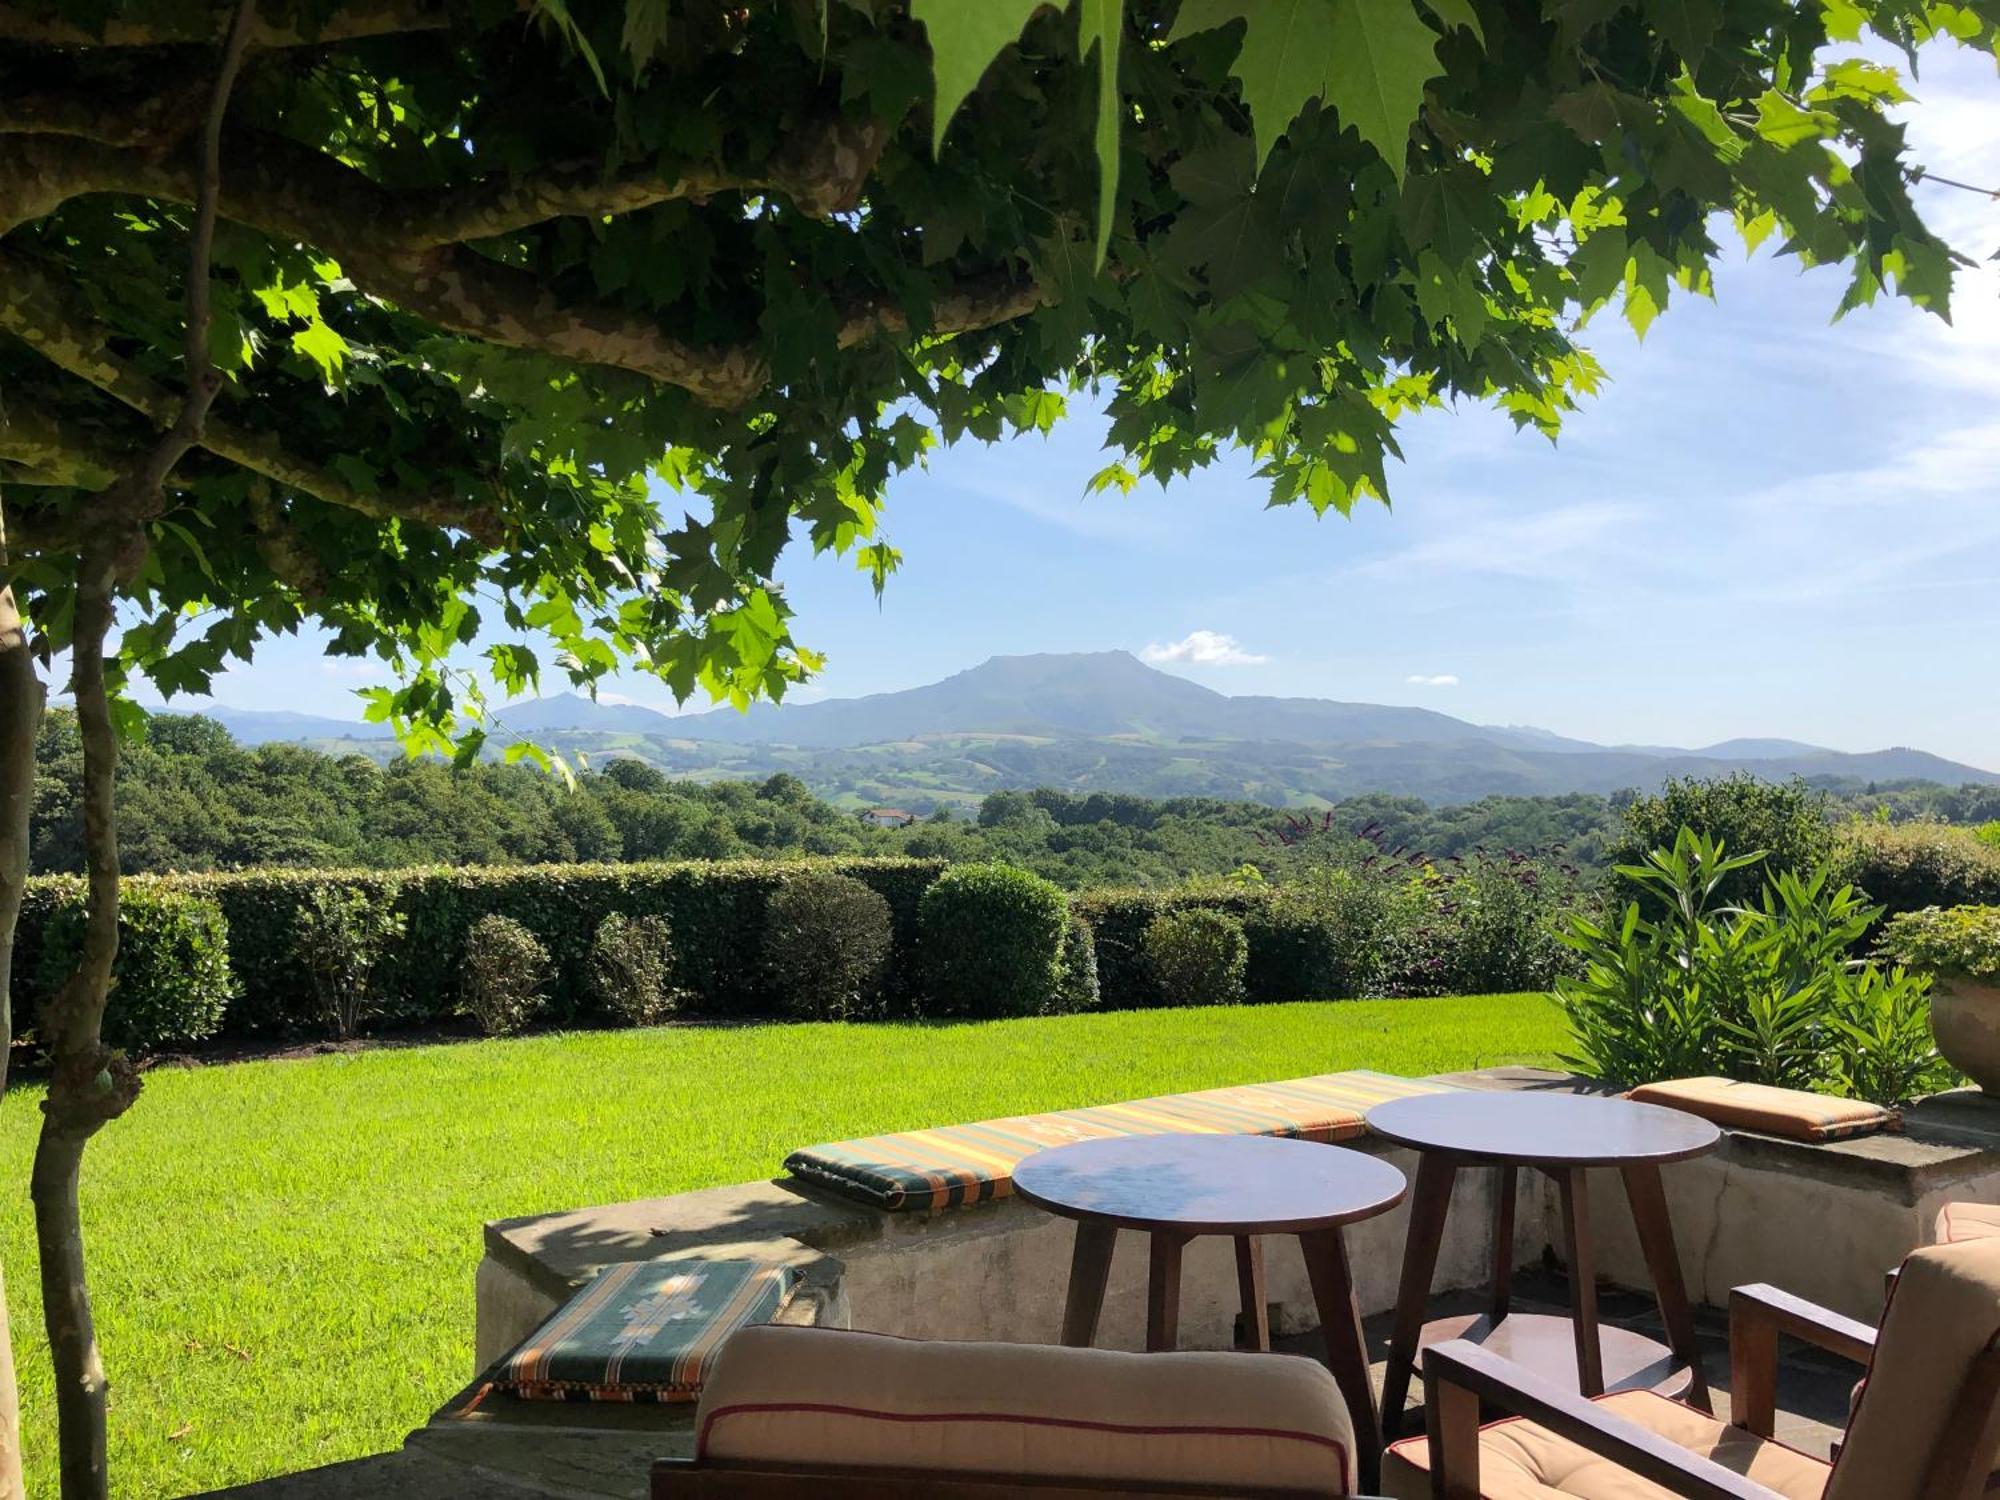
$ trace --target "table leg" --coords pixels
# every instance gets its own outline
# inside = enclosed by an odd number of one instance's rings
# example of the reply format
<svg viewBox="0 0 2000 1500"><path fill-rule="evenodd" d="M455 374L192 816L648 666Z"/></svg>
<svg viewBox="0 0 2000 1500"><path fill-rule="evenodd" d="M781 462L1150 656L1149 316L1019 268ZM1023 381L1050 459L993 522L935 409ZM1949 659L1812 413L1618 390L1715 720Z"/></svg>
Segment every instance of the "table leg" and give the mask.
<svg viewBox="0 0 2000 1500"><path fill-rule="evenodd" d="M1155 1231L1150 1239L1147 1316L1147 1348L1149 1352L1170 1351L1177 1348L1182 1254L1187 1239L1179 1235Z"/></svg>
<svg viewBox="0 0 2000 1500"><path fill-rule="evenodd" d="M1437 1153L1425 1153L1419 1159L1382 1399L1382 1423L1386 1435L1393 1437L1400 1428L1425 1316L1426 1307L1457 1170L1455 1160Z"/></svg>
<svg viewBox="0 0 2000 1500"><path fill-rule="evenodd" d="M1341 1231L1335 1229L1307 1233L1300 1237L1331 1370L1347 1404L1359 1451L1360 1485L1365 1494L1378 1489L1383 1442L1381 1425L1369 1376L1369 1361L1349 1263Z"/></svg>
<svg viewBox="0 0 2000 1500"><path fill-rule="evenodd" d="M1496 1185L1489 1309L1489 1316L1496 1324L1507 1316L1511 1305L1511 1281L1514 1265L1515 1214L1517 1193L1517 1167L1512 1164L1502 1164L1496 1170Z"/></svg>
<svg viewBox="0 0 2000 1500"><path fill-rule="evenodd" d="M1551 1169L1560 1190L1563 1250L1569 1267L1571 1309L1580 1393L1587 1397L1600 1396L1604 1390L1595 1280L1594 1238L1590 1222L1586 1170L1579 1168Z"/></svg>
<svg viewBox="0 0 2000 1500"><path fill-rule="evenodd" d="M1234 1240L1241 1309L1238 1340L1239 1347L1267 1353L1270 1348L1269 1320L1261 1240L1255 1236L1239 1235Z"/></svg>
<svg viewBox="0 0 2000 1500"><path fill-rule="evenodd" d="M1658 1164L1649 1162L1627 1164L1620 1169L1639 1241L1655 1290L1659 1311L1675 1356L1690 1368L1692 1382L1686 1400L1703 1411L1712 1413L1712 1401L1703 1375L1701 1357Z"/></svg>
<svg viewBox="0 0 2000 1500"><path fill-rule="evenodd" d="M1117 1233L1115 1226L1080 1219L1077 1224L1061 1337L1062 1345L1073 1347L1089 1347L1094 1341L1106 1290Z"/></svg>

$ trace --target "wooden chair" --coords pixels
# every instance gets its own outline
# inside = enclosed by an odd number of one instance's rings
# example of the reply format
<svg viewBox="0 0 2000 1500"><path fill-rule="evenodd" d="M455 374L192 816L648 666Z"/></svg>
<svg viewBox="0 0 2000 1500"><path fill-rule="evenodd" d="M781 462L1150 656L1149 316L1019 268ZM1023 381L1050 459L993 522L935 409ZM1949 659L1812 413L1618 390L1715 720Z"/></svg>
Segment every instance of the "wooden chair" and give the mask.
<svg viewBox="0 0 2000 1500"><path fill-rule="evenodd" d="M1251 1500L1314 1500L1351 1496L1356 1457L1353 1427L1332 1376L1315 1361L1281 1355L1204 1352L1136 1354L1048 1346L911 1340L815 1328L759 1326L732 1335L707 1378L697 1413L695 1457L657 1462L651 1479L654 1500L1077 1500L1238 1496Z"/></svg>
<svg viewBox="0 0 2000 1500"><path fill-rule="evenodd" d="M1649 1392L1626 1392L1589 1401L1463 1341L1440 1344L1426 1352L1427 1437L1397 1444L1385 1455L1383 1487L1396 1500L1490 1500L1577 1495L1599 1500L1670 1496L1699 1500L1966 1500L1984 1494L2000 1448L2000 1238L1922 1248L1905 1259L1879 1331L1763 1285L1736 1288L1730 1301L1731 1425ZM1779 1334L1790 1335L1863 1365L1868 1371L1835 1461L1830 1465L1774 1441L1776 1353ZM1508 1420L1480 1426L1482 1402L1512 1414Z"/></svg>

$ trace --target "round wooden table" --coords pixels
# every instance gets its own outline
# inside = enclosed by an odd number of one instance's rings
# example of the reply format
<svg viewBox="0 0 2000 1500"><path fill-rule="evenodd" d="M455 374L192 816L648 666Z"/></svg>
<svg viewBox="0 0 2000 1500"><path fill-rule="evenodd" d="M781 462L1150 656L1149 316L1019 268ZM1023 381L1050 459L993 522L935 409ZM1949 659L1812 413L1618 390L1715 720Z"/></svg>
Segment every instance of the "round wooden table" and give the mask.
<svg viewBox="0 0 2000 1500"><path fill-rule="evenodd" d="M1129 1229L1150 1235L1147 1322L1148 1350L1176 1348L1182 1251L1189 1240L1202 1236L1230 1235L1235 1241L1244 1344L1261 1351L1270 1348L1260 1235L1293 1235L1300 1241L1326 1345L1328 1364L1346 1399L1361 1452L1362 1488L1372 1491L1379 1475L1380 1429L1342 1226L1388 1211L1404 1198L1408 1182L1397 1168L1361 1152L1294 1139L1249 1136L1163 1135L1087 1141L1043 1150L1013 1168L1013 1189L1021 1198L1078 1223L1061 1338L1064 1345L1089 1346L1095 1337L1118 1230Z"/></svg>
<svg viewBox="0 0 2000 1500"><path fill-rule="evenodd" d="M1710 1152L1721 1138L1717 1126L1688 1113L1620 1099L1568 1094L1470 1091L1387 1100L1366 1115L1371 1133L1421 1151L1383 1394L1383 1426L1392 1437L1401 1424L1408 1387L1425 1345L1446 1339L1467 1338L1592 1397L1610 1390L1644 1388L1685 1395L1704 1410L1710 1409L1686 1291L1660 1176L1660 1166ZM1586 1170L1614 1166L1620 1173L1671 1346L1626 1331L1599 1328ZM1485 1315L1425 1322L1426 1305L1457 1171L1468 1165L1496 1165L1498 1170L1489 1308ZM1523 1166L1543 1171L1559 1186L1563 1247L1569 1268L1571 1315L1567 1319L1510 1312L1517 1172Z"/></svg>

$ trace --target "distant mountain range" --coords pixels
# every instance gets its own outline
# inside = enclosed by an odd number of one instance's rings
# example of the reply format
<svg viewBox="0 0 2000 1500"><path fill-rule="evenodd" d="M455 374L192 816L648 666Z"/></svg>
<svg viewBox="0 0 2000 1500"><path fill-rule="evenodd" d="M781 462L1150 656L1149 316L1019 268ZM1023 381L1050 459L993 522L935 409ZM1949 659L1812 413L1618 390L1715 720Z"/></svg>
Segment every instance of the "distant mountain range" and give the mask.
<svg viewBox="0 0 2000 1500"><path fill-rule="evenodd" d="M522 736L588 756L635 755L673 773L708 777L794 771L824 795L852 803L895 801L919 811L940 802L964 803L999 788L1041 785L1145 794L1250 797L1280 805L1309 804L1376 790L1453 803L1493 794L1553 794L1653 787L1670 776L1744 771L1776 780L1796 776L1834 784L1911 781L2000 784L1999 774L1905 747L1850 754L1787 739L1735 739L1702 748L1594 744L1531 727L1480 725L1427 709L1296 698L1225 695L1115 652L1000 657L922 688L862 697L671 715L637 705L598 703L570 693L499 709L497 740ZM377 755L394 751L375 726L301 714L218 708L205 710L245 743L285 740Z"/></svg>

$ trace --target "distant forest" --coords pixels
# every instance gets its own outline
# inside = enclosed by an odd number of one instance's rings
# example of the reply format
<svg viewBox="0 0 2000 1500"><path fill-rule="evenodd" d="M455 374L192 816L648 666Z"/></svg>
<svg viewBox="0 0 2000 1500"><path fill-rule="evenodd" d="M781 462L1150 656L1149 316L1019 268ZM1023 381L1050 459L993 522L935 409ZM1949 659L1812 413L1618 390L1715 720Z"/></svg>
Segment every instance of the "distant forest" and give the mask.
<svg viewBox="0 0 2000 1500"><path fill-rule="evenodd" d="M121 841L127 871L210 870L258 866L361 867L869 854L1008 860L1070 887L1168 884L1253 863L1277 877L1339 833L1369 832L1383 845L1447 857L1475 849L1561 850L1586 873L1598 871L1631 794L1504 797L1434 808L1415 798L1370 794L1346 798L1330 813L1294 814L1252 802L1049 790L995 792L980 805L976 819L940 813L903 828L881 828L819 799L796 777L782 773L760 781L679 781L633 759L612 760L578 776L576 789L533 767L479 764L458 770L434 760L401 760L384 767L359 754L332 755L286 742L240 747L221 724L201 716L152 717L144 741L124 748L118 786ZM52 709L39 742L32 858L37 873L82 869L81 749L72 712ZM1915 785L1828 790L1832 809L1870 817L1980 823L2000 819L2000 787Z"/></svg>

